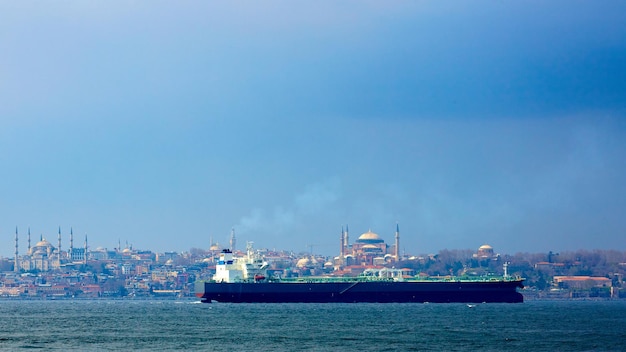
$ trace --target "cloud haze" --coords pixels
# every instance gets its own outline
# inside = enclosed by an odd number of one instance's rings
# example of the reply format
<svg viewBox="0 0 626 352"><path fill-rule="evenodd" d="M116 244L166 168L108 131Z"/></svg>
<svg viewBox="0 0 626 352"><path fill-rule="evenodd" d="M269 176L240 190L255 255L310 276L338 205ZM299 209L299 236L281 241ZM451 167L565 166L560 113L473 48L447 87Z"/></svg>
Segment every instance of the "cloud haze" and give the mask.
<svg viewBox="0 0 626 352"><path fill-rule="evenodd" d="M72 225L76 234L88 233L92 245L113 248L119 240L157 251L207 248L210 238L225 244L233 226L240 242L253 241L260 247L303 250L312 245L323 254L336 255L341 227L349 224L352 239L371 228L390 243L396 222L400 224L403 248L408 253L429 253L445 248L475 248L486 242L503 252L619 247L625 226L626 90L626 6L617 0L592 3L583 1L471 3L422 1L321 3L272 1L261 4L238 2L80 2L70 1L53 5L25 2L0 4L0 114L0 224L5 234L0 255L13 256L15 225L24 236L29 225L34 234L54 239L59 224L66 238Z"/></svg>

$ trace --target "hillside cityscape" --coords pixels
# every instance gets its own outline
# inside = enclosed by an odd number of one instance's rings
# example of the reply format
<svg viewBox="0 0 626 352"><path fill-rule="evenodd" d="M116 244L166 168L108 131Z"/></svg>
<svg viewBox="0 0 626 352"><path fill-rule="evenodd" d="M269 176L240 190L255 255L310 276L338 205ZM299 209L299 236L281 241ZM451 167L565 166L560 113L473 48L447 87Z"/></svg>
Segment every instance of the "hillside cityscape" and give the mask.
<svg viewBox="0 0 626 352"><path fill-rule="evenodd" d="M380 236L370 230L360 235L351 243L347 225L338 240L337 256L326 256L308 252L254 248L251 242L239 247L233 228L227 247L213 242L208 248L193 248L185 252L154 252L149 249L139 249L127 244L122 248L120 242L116 248L90 247L86 236L81 244L75 243L72 230L67 248L62 247L60 227L56 246L41 235L35 243L29 231L24 240L15 229L15 255L11 258L0 258L0 299L69 299L120 298L137 299L194 297L195 282L212 280L220 253L225 249L233 250L235 257L241 257L251 250L260 255L269 263L268 273L276 277L340 276L357 276L367 269L387 267L402 269L405 276L418 277L515 276L525 278L524 287L521 292L526 299L626 299L626 293L623 289L626 270L626 252L614 250L582 250L562 252L502 254L486 243L474 249L444 249L434 254L412 254L400 253L400 231L397 225L393 243L389 244ZM20 253L20 240L25 249Z"/></svg>

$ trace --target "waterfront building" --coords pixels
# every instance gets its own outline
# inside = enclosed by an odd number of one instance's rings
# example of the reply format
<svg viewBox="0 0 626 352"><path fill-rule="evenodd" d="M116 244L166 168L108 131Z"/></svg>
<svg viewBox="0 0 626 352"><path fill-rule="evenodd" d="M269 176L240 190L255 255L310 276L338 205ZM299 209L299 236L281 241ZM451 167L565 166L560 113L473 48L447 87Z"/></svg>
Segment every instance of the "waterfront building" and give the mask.
<svg viewBox="0 0 626 352"><path fill-rule="evenodd" d="M590 276L553 276L553 282L556 287L560 288L589 289L595 287L604 288L608 288L612 287L612 280L608 278L604 277Z"/></svg>

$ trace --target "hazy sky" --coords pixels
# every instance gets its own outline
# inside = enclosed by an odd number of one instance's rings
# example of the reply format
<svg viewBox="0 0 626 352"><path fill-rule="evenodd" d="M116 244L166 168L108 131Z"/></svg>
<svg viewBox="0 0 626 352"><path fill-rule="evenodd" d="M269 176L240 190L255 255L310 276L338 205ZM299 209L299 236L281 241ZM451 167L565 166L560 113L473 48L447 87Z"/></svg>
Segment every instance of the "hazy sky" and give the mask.
<svg viewBox="0 0 626 352"><path fill-rule="evenodd" d="M260 247L338 254L342 226L349 224L351 242L370 228L392 244L396 221L400 226L403 251L414 254L472 248L488 243L501 253L556 251L590 248L626 250L626 1L352 1L56 1L0 1L0 173L0 256L13 256L15 226L20 231L20 254L25 251L28 226L35 242L42 235L56 245L58 225L62 228L63 247L68 248L70 226L79 244L87 233L91 247L115 248L119 240L141 249L182 251L208 247L211 239L226 245L233 226L241 249L248 240Z"/></svg>

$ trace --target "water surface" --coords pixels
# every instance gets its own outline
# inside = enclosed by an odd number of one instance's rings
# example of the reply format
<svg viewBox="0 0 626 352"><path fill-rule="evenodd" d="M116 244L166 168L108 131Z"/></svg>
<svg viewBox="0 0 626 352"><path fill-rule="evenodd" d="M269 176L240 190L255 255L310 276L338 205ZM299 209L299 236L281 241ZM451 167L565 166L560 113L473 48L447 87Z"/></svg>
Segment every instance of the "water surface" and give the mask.
<svg viewBox="0 0 626 352"><path fill-rule="evenodd" d="M195 301L132 301L118 300L14 301L0 301L0 350L22 350L26 349L90 351L166 350L313 351L470 351L626 351L626 301L533 301L520 304L479 304L471 308L464 304L244 304L202 304Z"/></svg>

